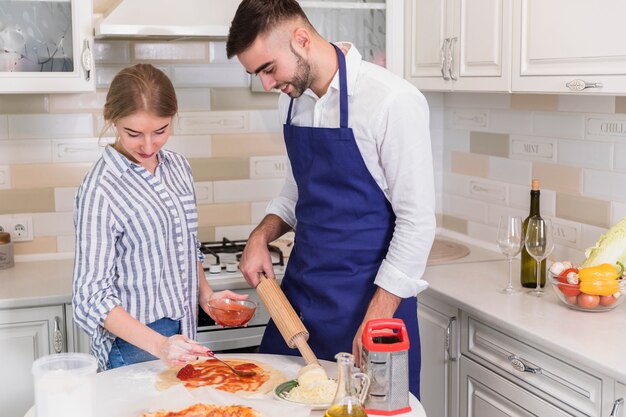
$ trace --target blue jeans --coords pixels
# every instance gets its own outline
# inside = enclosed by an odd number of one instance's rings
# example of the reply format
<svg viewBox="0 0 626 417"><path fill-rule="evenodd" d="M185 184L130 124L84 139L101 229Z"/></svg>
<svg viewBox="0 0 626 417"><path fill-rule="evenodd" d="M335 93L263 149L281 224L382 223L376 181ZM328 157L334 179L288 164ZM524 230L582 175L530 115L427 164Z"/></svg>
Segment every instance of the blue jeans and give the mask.
<svg viewBox="0 0 626 417"><path fill-rule="evenodd" d="M107 365L107 369L112 369L133 364L157 359L156 357L128 342L118 337L113 342ZM181 325L180 321L176 321L169 318L162 318L146 326L167 337L180 333Z"/></svg>

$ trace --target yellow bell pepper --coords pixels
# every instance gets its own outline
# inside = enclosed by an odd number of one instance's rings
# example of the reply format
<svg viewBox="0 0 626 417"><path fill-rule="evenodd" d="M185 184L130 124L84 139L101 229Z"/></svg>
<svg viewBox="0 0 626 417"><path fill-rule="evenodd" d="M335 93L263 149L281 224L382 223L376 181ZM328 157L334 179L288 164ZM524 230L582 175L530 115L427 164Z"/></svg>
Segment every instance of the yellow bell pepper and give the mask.
<svg viewBox="0 0 626 417"><path fill-rule="evenodd" d="M582 268L579 272L578 276L580 281L580 291L586 294L593 295L607 296L613 294L619 290L618 273L617 268L610 264L603 264L592 267Z"/></svg>
<svg viewBox="0 0 626 417"><path fill-rule="evenodd" d="M585 294L594 295L606 296L615 294L619 289L619 282L616 280L598 280L594 281L580 281L580 291Z"/></svg>
<svg viewBox="0 0 626 417"><path fill-rule="evenodd" d="M605 263L600 265L580 269L578 276L581 282L590 281L595 281L599 280L604 281L616 280L618 276L617 275L618 272L615 266L610 264Z"/></svg>

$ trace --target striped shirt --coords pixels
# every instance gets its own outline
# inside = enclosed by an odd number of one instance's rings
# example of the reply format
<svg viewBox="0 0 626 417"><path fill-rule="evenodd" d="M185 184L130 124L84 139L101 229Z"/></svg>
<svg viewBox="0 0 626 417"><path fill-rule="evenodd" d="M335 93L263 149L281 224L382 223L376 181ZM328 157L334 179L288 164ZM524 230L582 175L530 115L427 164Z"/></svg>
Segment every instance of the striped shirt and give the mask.
<svg viewBox="0 0 626 417"><path fill-rule="evenodd" d="M190 166L183 156L163 149L157 154L159 162L154 175L138 164L131 161L109 145L85 178L76 195L74 217L76 232L76 247L73 283L73 313L75 322L91 336L91 350L98 360L101 369L105 369L115 336L102 326L113 307L120 306L140 322L148 324L164 317L181 321L182 334L195 339L198 302L198 263L205 257L199 250L197 210Z"/></svg>

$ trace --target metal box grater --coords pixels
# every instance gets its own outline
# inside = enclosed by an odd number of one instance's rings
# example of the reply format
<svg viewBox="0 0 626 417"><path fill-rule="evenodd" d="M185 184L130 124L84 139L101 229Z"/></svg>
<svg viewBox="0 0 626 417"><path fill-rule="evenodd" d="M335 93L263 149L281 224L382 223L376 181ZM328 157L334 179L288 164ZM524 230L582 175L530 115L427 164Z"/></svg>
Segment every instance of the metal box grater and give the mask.
<svg viewBox="0 0 626 417"><path fill-rule="evenodd" d="M367 322L362 335L362 371L370 377L370 388L364 406L366 413L374 415L392 415L409 412L411 409L409 403L408 352L410 343L404 322L400 319L376 319Z"/></svg>

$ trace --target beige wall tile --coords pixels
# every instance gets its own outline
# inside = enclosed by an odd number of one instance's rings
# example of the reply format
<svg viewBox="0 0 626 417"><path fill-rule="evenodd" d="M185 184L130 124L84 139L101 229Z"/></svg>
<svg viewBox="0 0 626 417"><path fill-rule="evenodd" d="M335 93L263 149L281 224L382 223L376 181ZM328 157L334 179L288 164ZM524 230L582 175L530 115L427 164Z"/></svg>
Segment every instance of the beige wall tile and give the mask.
<svg viewBox="0 0 626 417"><path fill-rule="evenodd" d="M582 169L573 167L546 163L534 162L532 168L532 178L536 178L540 180L541 184L541 188L545 188L569 194L580 195L582 188Z"/></svg>
<svg viewBox="0 0 626 417"><path fill-rule="evenodd" d="M626 97L616 97L615 108L615 112L618 113L626 113Z"/></svg>
<svg viewBox="0 0 626 417"><path fill-rule="evenodd" d="M45 212L54 212L55 208L54 188L37 188L35 189L19 189L0 190L0 214L38 213Z"/></svg>
<svg viewBox="0 0 626 417"><path fill-rule="evenodd" d="M208 42L196 42L192 41L182 42L142 42L134 42L132 49L134 53L133 57L135 61L144 61L148 60L152 62L159 62L176 61L176 63L188 62L193 63L199 63L208 62L209 54Z"/></svg>
<svg viewBox="0 0 626 417"><path fill-rule="evenodd" d="M480 154L495 156L508 158L509 154L509 135L505 134L500 134L480 132L470 132L470 152Z"/></svg>
<svg viewBox="0 0 626 417"><path fill-rule="evenodd" d="M15 242L14 247L14 251L15 255L25 255L34 254L49 253L53 253L57 252L57 238L49 236L47 237L40 237L36 238L32 241L26 242Z"/></svg>
<svg viewBox="0 0 626 417"><path fill-rule="evenodd" d="M211 226L212 227L199 227L198 232L198 237L201 242L215 241L215 227Z"/></svg>
<svg viewBox="0 0 626 417"><path fill-rule="evenodd" d="M0 94L0 114L17 114L40 113L47 113L49 109L49 100L48 95L40 94Z"/></svg>
<svg viewBox="0 0 626 417"><path fill-rule="evenodd" d="M451 172L460 174L481 177L488 177L488 156L484 155L453 151L451 157Z"/></svg>
<svg viewBox="0 0 626 417"><path fill-rule="evenodd" d="M211 91L211 110L218 111L238 110L245 109L253 110L262 109L276 109L278 105L278 95L267 93L256 93L251 91L250 88L213 88Z"/></svg>
<svg viewBox="0 0 626 417"><path fill-rule="evenodd" d="M245 179L249 178L249 158L190 158L188 160L191 166L193 177L195 182L220 180L241 179Z"/></svg>
<svg viewBox="0 0 626 417"><path fill-rule="evenodd" d="M611 203L607 201L598 200L580 196L567 194L557 193L556 198L556 217L605 228L611 227Z"/></svg>
<svg viewBox="0 0 626 417"><path fill-rule="evenodd" d="M212 136L212 153L214 157L251 156L264 156L285 155L286 151L282 134L217 134Z"/></svg>
<svg viewBox="0 0 626 417"><path fill-rule="evenodd" d="M210 226L225 226L246 224L250 224L251 215L250 204L248 203L240 203L236 204L224 204L198 205L199 227L204 228Z"/></svg>
<svg viewBox="0 0 626 417"><path fill-rule="evenodd" d="M92 113L90 112L100 113L105 105L107 90L99 90L95 92L75 94L54 94L50 96L50 112L53 113Z"/></svg>
<svg viewBox="0 0 626 417"><path fill-rule="evenodd" d="M547 111L558 111L559 100L558 95L540 94L513 94L511 97L511 108L518 110Z"/></svg>
<svg viewBox="0 0 626 417"><path fill-rule="evenodd" d="M468 221L465 219L461 219L453 216L442 214L441 224L443 228L458 232L464 234L468 234Z"/></svg>
<svg viewBox="0 0 626 417"><path fill-rule="evenodd" d="M17 189L20 188L62 187L72 187L80 185L85 176L88 172L92 165L91 163L69 163L65 164L34 164L12 165L11 169L12 187Z"/></svg>

